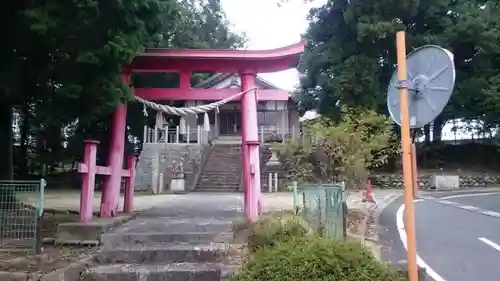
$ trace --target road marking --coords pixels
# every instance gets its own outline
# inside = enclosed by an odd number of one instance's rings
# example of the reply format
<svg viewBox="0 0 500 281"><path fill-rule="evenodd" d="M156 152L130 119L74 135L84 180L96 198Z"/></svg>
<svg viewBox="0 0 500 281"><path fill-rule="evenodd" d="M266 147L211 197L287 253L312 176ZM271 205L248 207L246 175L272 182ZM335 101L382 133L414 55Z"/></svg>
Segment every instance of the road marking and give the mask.
<svg viewBox="0 0 500 281"><path fill-rule="evenodd" d="M437 202L448 205L458 205L458 203L456 202L445 200L436 200Z"/></svg>
<svg viewBox="0 0 500 281"><path fill-rule="evenodd" d="M438 200L444 200L457 198L470 197L479 196L496 195L500 194L500 192L490 192L488 193L481 193L467 194L455 195L438 198Z"/></svg>
<svg viewBox="0 0 500 281"><path fill-rule="evenodd" d="M499 218L500 218L500 213L493 211L482 211L481 213L485 215L494 217Z"/></svg>
<svg viewBox="0 0 500 281"><path fill-rule="evenodd" d="M405 206L403 203L399 208L396 215L396 222L399 235L402 243L406 251L407 249L408 251L407 242L407 237L404 224L404 220L403 219ZM425 268L426 271L429 276L436 281L447 281L442 277L427 264L417 253L416 258L418 266Z"/></svg>
<svg viewBox="0 0 500 281"><path fill-rule="evenodd" d="M500 251L500 245L497 244L486 238L482 237L477 239L484 243L488 245L498 251Z"/></svg>
<svg viewBox="0 0 500 281"><path fill-rule="evenodd" d="M430 200L432 201L446 205L454 206L454 207L469 211L470 211L488 216L496 218L500 218L500 213L498 212L482 209L474 206L466 205L461 205L460 203L446 200Z"/></svg>
<svg viewBox="0 0 500 281"><path fill-rule="evenodd" d="M457 207L467 210L473 211L477 211L479 208L472 206L466 205L462 205Z"/></svg>

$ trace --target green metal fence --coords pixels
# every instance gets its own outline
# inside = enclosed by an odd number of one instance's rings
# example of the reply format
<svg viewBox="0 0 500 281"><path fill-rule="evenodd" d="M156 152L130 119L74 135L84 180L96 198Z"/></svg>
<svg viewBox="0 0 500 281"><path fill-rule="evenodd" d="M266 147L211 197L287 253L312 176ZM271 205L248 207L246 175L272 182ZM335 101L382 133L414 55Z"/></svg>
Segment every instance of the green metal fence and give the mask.
<svg viewBox="0 0 500 281"><path fill-rule="evenodd" d="M34 252L40 252L41 248L41 228L44 206L44 191L46 184L45 180L37 181L0 181L0 251L7 251L11 252L18 251L29 253Z"/></svg>
<svg viewBox="0 0 500 281"><path fill-rule="evenodd" d="M345 235L345 210L344 197L345 187L343 183L338 184L300 184L294 197L295 204L297 204L300 199L303 205L303 213L306 221L315 229L322 234L328 237L343 238Z"/></svg>

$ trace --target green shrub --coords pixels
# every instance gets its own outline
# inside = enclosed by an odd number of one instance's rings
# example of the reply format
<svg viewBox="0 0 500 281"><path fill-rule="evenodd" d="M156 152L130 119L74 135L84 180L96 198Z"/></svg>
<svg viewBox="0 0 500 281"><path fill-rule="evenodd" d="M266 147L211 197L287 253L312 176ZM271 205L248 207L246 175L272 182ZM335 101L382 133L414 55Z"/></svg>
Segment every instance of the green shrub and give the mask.
<svg viewBox="0 0 500 281"><path fill-rule="evenodd" d="M245 224L243 223L236 224L233 230L236 231L245 231L248 244L248 249L252 252L264 247L271 247L279 243L306 236L312 232L305 222L300 216L285 212L278 212L270 214L263 215L256 221Z"/></svg>
<svg viewBox="0 0 500 281"><path fill-rule="evenodd" d="M284 242L277 243L272 247L263 247L251 254L248 261L240 271L231 277L230 281L331 281L400 281L407 280L402 274L380 262L376 260L370 252L366 250L358 243L347 242L319 237L315 235L305 237L290 239Z"/></svg>

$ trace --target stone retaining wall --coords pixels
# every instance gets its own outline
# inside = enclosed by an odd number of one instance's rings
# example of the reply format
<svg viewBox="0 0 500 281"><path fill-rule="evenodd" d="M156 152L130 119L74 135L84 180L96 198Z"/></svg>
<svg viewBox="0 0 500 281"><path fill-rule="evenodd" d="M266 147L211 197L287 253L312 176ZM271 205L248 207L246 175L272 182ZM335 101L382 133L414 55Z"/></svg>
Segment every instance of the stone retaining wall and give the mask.
<svg viewBox="0 0 500 281"><path fill-rule="evenodd" d="M451 174L448 175L458 175L460 183L460 188L468 188L483 187L500 186L500 174L482 173L475 173ZM377 174L371 176L372 183L374 187L381 188L403 188L403 179L402 174ZM419 176L419 185L421 189L431 189L432 187L431 181L434 174L424 174Z"/></svg>
<svg viewBox="0 0 500 281"><path fill-rule="evenodd" d="M196 182L197 174L202 169L198 166L202 165L202 154L205 147L200 144L170 144L160 143L158 144L145 144L141 153L136 169L135 190L148 191L152 191L152 183L153 161L156 154L159 154L159 173L164 173L164 184L165 186L169 185L172 175L173 166L174 160L177 164L181 159L183 154L185 154L183 162L187 190L192 190Z"/></svg>

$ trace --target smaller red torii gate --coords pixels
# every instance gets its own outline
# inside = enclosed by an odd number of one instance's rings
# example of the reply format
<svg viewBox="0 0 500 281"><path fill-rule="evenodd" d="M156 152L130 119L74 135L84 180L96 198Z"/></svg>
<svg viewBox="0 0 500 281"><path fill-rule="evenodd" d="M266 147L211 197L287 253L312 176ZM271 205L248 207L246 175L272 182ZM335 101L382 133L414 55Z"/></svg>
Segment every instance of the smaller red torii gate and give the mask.
<svg viewBox="0 0 500 281"><path fill-rule="evenodd" d="M96 175L100 175L111 176L111 169L107 166L99 166L96 164L97 156L97 146L100 142L96 140L84 140L84 152L83 163L78 163L78 172L82 174L81 200L79 218L80 222L88 222L92 221L95 180ZM136 175L135 167L137 156L135 155L129 155L127 158L127 169L122 169L120 176L125 178L124 195L124 206L123 210L125 213L129 213L133 211L133 202L135 173ZM104 201L105 201L104 192L101 201L101 208Z"/></svg>
<svg viewBox="0 0 500 281"><path fill-rule="evenodd" d="M305 41L285 47L272 50L215 50L191 49L187 50L165 49L148 49L143 53L138 55L128 66L123 69L121 76L124 84L129 85L130 73L135 72L176 72L180 74L180 86L176 89L134 89L136 95L147 100L221 100L233 96L239 92L247 92L237 99L241 101L242 128L242 167L244 190L245 216L249 219L253 219L258 215L261 204L260 165L260 158L257 115L257 100L288 100L290 94L286 91L262 89L257 92L248 90L255 88L256 74L261 73L266 73L284 70L295 67L298 63L305 46ZM117 215L120 190L121 178L125 177L128 183L125 189L125 212L132 211L135 158L129 157L127 163L128 169L123 170L127 108L125 104L119 104L114 111L111 129L111 137L107 162L109 166L101 167L95 165L95 153L97 145L96 141L87 141L85 151L84 162L78 170L84 175L82 186L81 211L81 220L89 220L92 215L92 201L95 182L95 174L108 175L103 189L100 210L101 217L112 217ZM224 73L239 73L241 81L241 89L199 89L191 88L190 80L191 74L196 71L202 71Z"/></svg>

